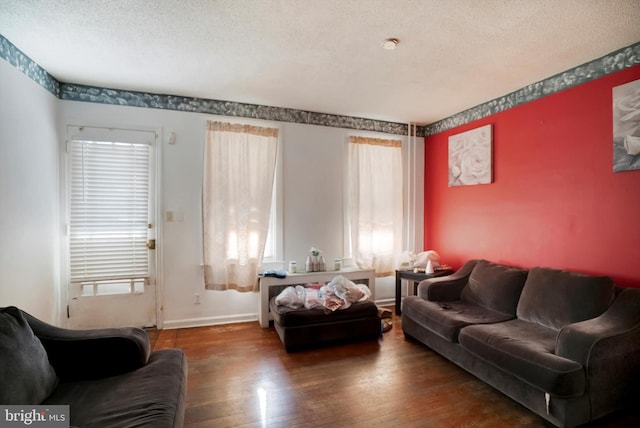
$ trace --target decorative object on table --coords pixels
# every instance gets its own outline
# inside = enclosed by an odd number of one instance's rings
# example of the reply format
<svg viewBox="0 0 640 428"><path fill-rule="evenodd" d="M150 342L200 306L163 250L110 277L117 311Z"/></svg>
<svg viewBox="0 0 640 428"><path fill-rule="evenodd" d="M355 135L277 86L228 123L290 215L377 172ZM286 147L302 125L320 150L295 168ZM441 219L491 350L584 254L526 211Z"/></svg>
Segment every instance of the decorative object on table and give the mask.
<svg viewBox="0 0 640 428"><path fill-rule="evenodd" d="M449 137L448 142L449 165L448 166L449 172L448 187L483 184L489 184L492 180L492 125L489 124L475 129L458 134Z"/></svg>
<svg viewBox="0 0 640 428"><path fill-rule="evenodd" d="M429 274L433 274L434 272L434 268L432 260L429 259L428 261L425 269L425 273Z"/></svg>
<svg viewBox="0 0 640 428"><path fill-rule="evenodd" d="M640 80L636 80L613 88L613 168L614 172L619 172L635 170L640 170Z"/></svg>
<svg viewBox="0 0 640 428"><path fill-rule="evenodd" d="M435 269L440 266L440 254L433 250L428 250L420 253L410 258L409 267L416 269L422 269L423 273L427 268L430 262L431 264L431 270Z"/></svg>
<svg viewBox="0 0 640 428"><path fill-rule="evenodd" d="M289 273L296 273L297 269L297 265L296 261L290 261L289 264L289 270L288 268Z"/></svg>
<svg viewBox="0 0 640 428"><path fill-rule="evenodd" d="M337 271L342 269L342 259L338 258L334 259L334 270L336 270Z"/></svg>
<svg viewBox="0 0 640 428"><path fill-rule="evenodd" d="M321 250L314 247L311 247L309 256L307 256L306 265L306 272L316 272L325 271L326 265L325 267L325 262L324 258L321 254Z"/></svg>
<svg viewBox="0 0 640 428"><path fill-rule="evenodd" d="M440 256L435 250L428 250L417 254L417 255L410 251L406 251L398 258L400 266L400 269L418 269L424 272L429 262L431 262L433 271L440 266Z"/></svg>

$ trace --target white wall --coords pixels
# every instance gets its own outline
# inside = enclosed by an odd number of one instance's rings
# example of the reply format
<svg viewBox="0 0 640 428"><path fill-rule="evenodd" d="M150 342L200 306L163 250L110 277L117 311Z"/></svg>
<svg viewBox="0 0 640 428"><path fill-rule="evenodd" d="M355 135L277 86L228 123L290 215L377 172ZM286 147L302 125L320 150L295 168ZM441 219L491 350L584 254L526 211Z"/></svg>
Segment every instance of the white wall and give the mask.
<svg viewBox="0 0 640 428"><path fill-rule="evenodd" d="M61 306L59 302L60 234L58 180L58 138L57 119L58 99L5 61L0 59L0 307L14 305L45 321L57 323L59 319L57 309Z"/></svg>
<svg viewBox="0 0 640 428"><path fill-rule="evenodd" d="M220 323L257 319L258 294L232 291L205 291L202 278L201 203L202 158L206 119L216 118L210 115L143 108L116 106L69 101L61 101L61 125L107 126L140 129L162 129L161 198L161 212L174 211L174 221L160 223L161 284L164 288L163 309L164 327ZM343 256L343 183L345 144L349 135L385 136L385 134L366 133L345 129L289 123L253 121L280 127L284 166L283 176L284 180L284 261L296 260L302 269L310 246L320 248L328 261ZM394 295L392 281L377 281L377 299L391 299ZM170 132L176 132L176 143L169 146L167 139ZM195 304L194 293L201 293L201 304ZM230 121L248 121L240 118L224 118Z"/></svg>

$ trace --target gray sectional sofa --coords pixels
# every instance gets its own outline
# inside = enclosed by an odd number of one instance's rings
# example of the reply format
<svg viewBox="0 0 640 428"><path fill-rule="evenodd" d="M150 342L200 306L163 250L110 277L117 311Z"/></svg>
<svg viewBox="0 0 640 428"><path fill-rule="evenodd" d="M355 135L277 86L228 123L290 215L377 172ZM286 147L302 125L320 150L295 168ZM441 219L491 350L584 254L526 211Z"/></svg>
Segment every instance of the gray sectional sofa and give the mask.
<svg viewBox="0 0 640 428"><path fill-rule="evenodd" d="M151 351L149 337L144 330L136 328L85 330L73 330L58 328L41 321L15 307L0 308L0 405L21 405L28 413L34 406L69 405L70 426L86 428L119 428L123 427L156 428L179 428L183 426L186 405L187 363L184 353L178 349Z"/></svg>
<svg viewBox="0 0 640 428"><path fill-rule="evenodd" d="M402 326L405 336L421 342L472 374L559 427L575 427L637 403L640 392L640 288L624 288L616 286L610 278L540 267L526 270L482 260L471 260L453 274L420 282L416 296L406 296L402 303Z"/></svg>

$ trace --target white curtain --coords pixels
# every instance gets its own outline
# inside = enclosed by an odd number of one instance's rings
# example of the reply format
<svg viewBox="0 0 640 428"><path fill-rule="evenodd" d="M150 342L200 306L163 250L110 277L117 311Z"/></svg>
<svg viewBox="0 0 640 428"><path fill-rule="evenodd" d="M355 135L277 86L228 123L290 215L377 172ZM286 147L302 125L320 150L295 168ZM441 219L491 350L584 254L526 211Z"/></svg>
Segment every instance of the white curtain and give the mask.
<svg viewBox="0 0 640 428"><path fill-rule="evenodd" d="M278 129L236 124L208 121L204 158L203 211L203 233L205 285L207 289L220 290L234 289L240 291L254 291L257 287L257 281L269 227L269 220L275 172L278 134Z"/></svg>
<svg viewBox="0 0 640 428"><path fill-rule="evenodd" d="M366 268L374 268L377 277L392 275L396 267L396 258L402 251L403 207L402 158L401 140L393 140L359 137L352 136L349 141L348 154L348 173L349 179L348 208L351 252L359 267Z"/></svg>

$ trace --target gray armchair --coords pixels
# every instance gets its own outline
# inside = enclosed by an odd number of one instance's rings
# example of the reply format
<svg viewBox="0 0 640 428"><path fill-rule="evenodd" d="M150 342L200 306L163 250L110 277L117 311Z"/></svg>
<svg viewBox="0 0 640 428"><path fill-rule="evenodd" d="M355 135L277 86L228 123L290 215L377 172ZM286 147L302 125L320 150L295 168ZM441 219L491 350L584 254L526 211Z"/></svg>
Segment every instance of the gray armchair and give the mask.
<svg viewBox="0 0 640 428"><path fill-rule="evenodd" d="M101 428L130 426L154 428L175 428L183 426L186 399L187 363L183 351L176 349L152 351L147 333L143 329L133 328L74 330L59 328L46 323L14 307L0 308L0 378L4 379L0 386L0 403L27 405L70 405L70 422L72 426Z"/></svg>

